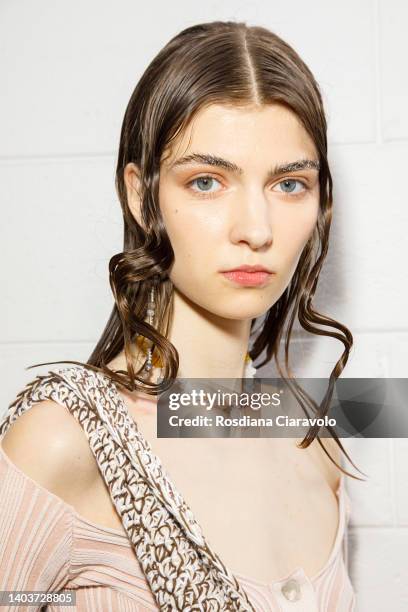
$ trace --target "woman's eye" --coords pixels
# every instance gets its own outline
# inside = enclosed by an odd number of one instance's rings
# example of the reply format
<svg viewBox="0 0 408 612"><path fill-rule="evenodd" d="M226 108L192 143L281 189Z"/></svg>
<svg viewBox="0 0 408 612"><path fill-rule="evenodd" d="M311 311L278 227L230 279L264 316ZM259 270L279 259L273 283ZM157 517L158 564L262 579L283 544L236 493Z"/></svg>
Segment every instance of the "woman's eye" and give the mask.
<svg viewBox="0 0 408 612"><path fill-rule="evenodd" d="M193 192L200 194L214 194L217 190L212 189L215 183L219 183L219 181L213 177L209 176L201 176L189 182L188 185L191 189L193 185L197 185L197 189L192 189Z"/></svg>
<svg viewBox="0 0 408 612"><path fill-rule="evenodd" d="M195 178L187 184L188 189L194 192L196 195L206 197L211 197L215 195L221 190L216 187L221 184L215 177L208 175ZM295 179L284 179L278 183L280 193L286 194L290 196L300 196L309 190L307 184L302 181Z"/></svg>
<svg viewBox="0 0 408 612"><path fill-rule="evenodd" d="M281 185L282 189L281 193L285 193L291 195L298 195L308 190L308 188L306 184L296 179L285 179L276 185ZM302 187L301 189L296 191L296 183Z"/></svg>

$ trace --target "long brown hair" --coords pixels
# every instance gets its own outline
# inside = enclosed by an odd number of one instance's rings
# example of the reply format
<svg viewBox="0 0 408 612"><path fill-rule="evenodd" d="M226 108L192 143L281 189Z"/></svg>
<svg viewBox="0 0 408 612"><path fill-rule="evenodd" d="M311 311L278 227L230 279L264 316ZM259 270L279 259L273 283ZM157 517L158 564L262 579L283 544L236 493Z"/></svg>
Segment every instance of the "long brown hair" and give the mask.
<svg viewBox="0 0 408 612"><path fill-rule="evenodd" d="M133 91L125 113L121 130L116 173L116 190L122 207L124 222L124 239L123 252L114 255L109 262L109 277L115 303L105 329L86 364L73 361L62 363L79 363L103 372L117 383L131 390L139 389L154 396L169 388L177 375L179 362L177 350L167 338L172 309L173 285L167 273L175 257L161 215L158 197L160 166L163 155L174 139L184 130L198 110L209 104L245 105L281 103L295 113L314 143L319 157L320 202L318 220L313 234L304 248L290 283L282 295L268 311L250 350L250 356L255 361L265 350L265 357L258 367L274 358L280 374L290 380L292 390L306 414L309 407L317 418L328 414L335 382L345 367L353 342L352 335L346 326L316 311L312 304L322 266L327 253L332 215L332 180L327 157L327 126L320 90L312 73L292 47L266 28L249 26L244 23L215 21L186 28L169 41L148 66ZM289 365L289 347L292 329L296 314L302 327L310 333L333 337L342 342L344 349L330 376L327 392L319 407L297 384ZM162 381L156 384L144 380L140 369L135 373L132 361L132 346L139 335L151 342L164 367ZM140 192L143 227L135 220L129 208L123 170L130 161L140 168ZM149 289L153 282L156 288L156 325L152 326L145 322ZM111 370L106 366L123 349L125 354L128 370ZM310 428L300 447L306 449L318 435L319 425ZM281 338L285 338L285 372L280 366L278 354ZM355 467L334 431L328 427L332 436ZM254 331L255 318L251 324L251 335ZM334 461L318 439L325 453Z"/></svg>

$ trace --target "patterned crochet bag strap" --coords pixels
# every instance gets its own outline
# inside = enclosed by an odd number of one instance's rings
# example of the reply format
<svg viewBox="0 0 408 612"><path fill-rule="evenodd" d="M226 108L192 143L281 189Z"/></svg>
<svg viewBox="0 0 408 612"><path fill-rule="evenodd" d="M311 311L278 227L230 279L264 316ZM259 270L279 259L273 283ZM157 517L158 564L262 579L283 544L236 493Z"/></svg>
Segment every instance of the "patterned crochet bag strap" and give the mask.
<svg viewBox="0 0 408 612"><path fill-rule="evenodd" d="M37 402L50 399L66 407L83 428L102 475L109 489L111 496L158 606L166 612L183 611L224 612L256 612L243 588L206 541L200 527L190 509L167 475L159 459L153 452L149 443L139 432L113 382L102 373L80 366L73 366L38 376L23 389L8 409L0 425L0 437L19 416Z"/></svg>

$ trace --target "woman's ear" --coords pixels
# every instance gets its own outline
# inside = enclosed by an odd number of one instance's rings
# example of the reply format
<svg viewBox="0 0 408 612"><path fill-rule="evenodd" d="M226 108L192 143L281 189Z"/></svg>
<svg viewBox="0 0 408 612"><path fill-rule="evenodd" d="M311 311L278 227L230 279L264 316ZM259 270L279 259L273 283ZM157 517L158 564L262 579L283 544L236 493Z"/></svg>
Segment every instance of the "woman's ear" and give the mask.
<svg viewBox="0 0 408 612"><path fill-rule="evenodd" d="M126 186L127 196L127 201L131 212L139 225L143 227L141 216L141 208L140 185L140 171L137 165L130 161L124 168L124 181Z"/></svg>

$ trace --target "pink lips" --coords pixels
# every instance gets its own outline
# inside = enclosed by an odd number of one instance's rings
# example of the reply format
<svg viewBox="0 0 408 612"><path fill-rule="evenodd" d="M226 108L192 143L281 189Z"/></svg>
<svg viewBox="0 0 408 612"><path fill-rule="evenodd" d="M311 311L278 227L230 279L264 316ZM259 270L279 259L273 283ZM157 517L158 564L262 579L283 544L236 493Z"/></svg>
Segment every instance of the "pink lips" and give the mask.
<svg viewBox="0 0 408 612"><path fill-rule="evenodd" d="M243 286L257 286L265 284L273 275L273 271L272 273L262 266L241 266L240 268L228 271L222 272L225 277L234 282Z"/></svg>

